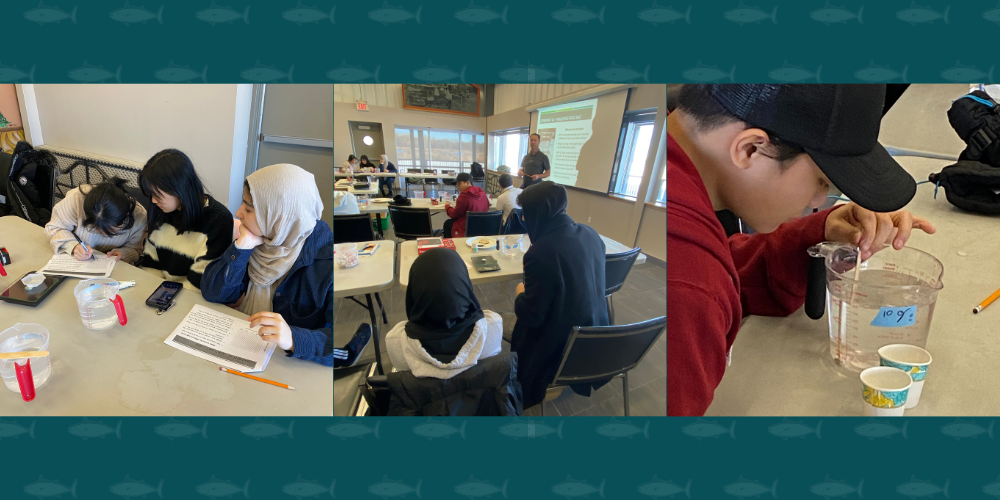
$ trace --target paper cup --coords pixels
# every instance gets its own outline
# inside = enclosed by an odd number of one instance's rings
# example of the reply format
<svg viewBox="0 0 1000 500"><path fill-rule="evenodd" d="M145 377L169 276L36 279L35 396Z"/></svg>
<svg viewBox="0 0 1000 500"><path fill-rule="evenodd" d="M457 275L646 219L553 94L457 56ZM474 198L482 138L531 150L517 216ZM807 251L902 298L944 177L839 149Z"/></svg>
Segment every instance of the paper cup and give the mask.
<svg viewBox="0 0 1000 500"><path fill-rule="evenodd" d="M931 364L932 358L929 352L917 346L905 344L893 344L884 346L878 350L881 366L897 368L909 374L913 382L910 388L905 409L917 407L929 365Z"/></svg>
<svg viewBox="0 0 1000 500"><path fill-rule="evenodd" d="M866 416L903 416L909 390L913 381L907 373L897 368L880 366L865 369L860 376L863 387L862 397Z"/></svg>

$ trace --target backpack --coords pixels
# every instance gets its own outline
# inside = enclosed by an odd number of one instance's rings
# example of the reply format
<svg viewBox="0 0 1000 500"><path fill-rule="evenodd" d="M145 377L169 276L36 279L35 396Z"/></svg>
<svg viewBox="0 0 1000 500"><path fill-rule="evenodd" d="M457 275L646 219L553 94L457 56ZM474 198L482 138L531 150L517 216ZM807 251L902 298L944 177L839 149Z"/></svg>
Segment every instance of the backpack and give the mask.
<svg viewBox="0 0 1000 500"><path fill-rule="evenodd" d="M43 227L50 221L52 209L55 203L56 186L60 172L56 158L50 152L34 149L28 142L20 141L15 147L13 154L0 152L0 173L5 173L3 180L6 200L6 212Z"/></svg>
<svg viewBox="0 0 1000 500"><path fill-rule="evenodd" d="M976 90L955 100L947 113L950 124L967 146L959 156L959 161L928 177L931 182L944 189L948 201L960 209L990 215L1000 214L1000 167L1000 105L985 92Z"/></svg>
<svg viewBox="0 0 1000 500"><path fill-rule="evenodd" d="M485 172L481 164L477 162L473 162L471 166L471 174L474 179L482 179L486 177Z"/></svg>

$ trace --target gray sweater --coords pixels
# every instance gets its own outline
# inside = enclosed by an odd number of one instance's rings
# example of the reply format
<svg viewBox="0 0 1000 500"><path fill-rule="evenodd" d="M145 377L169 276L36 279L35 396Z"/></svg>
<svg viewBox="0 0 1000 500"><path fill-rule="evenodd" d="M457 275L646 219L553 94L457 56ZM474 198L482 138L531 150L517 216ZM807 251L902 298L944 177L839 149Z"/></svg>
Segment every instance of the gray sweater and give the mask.
<svg viewBox="0 0 1000 500"><path fill-rule="evenodd" d="M64 199L54 206L50 222L44 228L55 254L71 254L78 243L73 234L77 235L87 246L104 253L117 249L123 254L121 261L131 264L135 264L142 252L142 243L146 234L147 214L144 208L137 202L134 214L135 222L132 228L113 237L107 237L83 227L85 217L83 205L86 194L91 188L90 184L69 190Z"/></svg>

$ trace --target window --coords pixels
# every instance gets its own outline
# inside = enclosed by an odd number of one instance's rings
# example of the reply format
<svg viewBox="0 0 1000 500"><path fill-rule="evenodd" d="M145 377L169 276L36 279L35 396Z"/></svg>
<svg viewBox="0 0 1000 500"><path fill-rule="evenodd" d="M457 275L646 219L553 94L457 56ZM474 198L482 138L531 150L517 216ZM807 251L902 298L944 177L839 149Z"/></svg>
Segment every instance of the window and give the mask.
<svg viewBox="0 0 1000 500"><path fill-rule="evenodd" d="M493 132L490 134L492 155L490 165L492 170L497 170L499 166L507 166L511 174L515 174L519 168L521 160L528 151L529 127L520 128Z"/></svg>
<svg viewBox="0 0 1000 500"><path fill-rule="evenodd" d="M666 203L666 168L665 164L662 168L661 184L659 192L657 199L656 198L657 203L664 204Z"/></svg>
<svg viewBox="0 0 1000 500"><path fill-rule="evenodd" d="M473 162L485 163L486 155L484 134L465 131L428 128L424 127L395 127L397 164L401 167L418 168L428 168L436 171L445 170L469 171Z"/></svg>
<svg viewBox="0 0 1000 500"><path fill-rule="evenodd" d="M611 179L609 194L616 194L634 198L638 197L638 191L644 171L654 126L655 109L632 112L627 114L623 123L616 164Z"/></svg>

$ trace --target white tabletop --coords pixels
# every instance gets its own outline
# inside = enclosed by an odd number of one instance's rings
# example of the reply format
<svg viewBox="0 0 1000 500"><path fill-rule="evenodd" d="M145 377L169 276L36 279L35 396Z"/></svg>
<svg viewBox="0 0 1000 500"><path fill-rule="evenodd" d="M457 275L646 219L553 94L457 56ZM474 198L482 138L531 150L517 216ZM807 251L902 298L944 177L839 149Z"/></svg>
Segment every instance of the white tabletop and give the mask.
<svg viewBox="0 0 1000 500"><path fill-rule="evenodd" d="M394 172L375 172L369 173L365 172L351 173L347 173L335 172L335 178L365 177L396 177L398 174Z"/></svg>
<svg viewBox="0 0 1000 500"><path fill-rule="evenodd" d="M382 291L392 287L394 280L394 242L390 240L376 241L379 245L373 256L359 256L359 264L353 268L343 269L336 265L334 267L334 298L340 298ZM367 242L357 244L359 249L364 247Z"/></svg>
<svg viewBox="0 0 1000 500"><path fill-rule="evenodd" d="M430 179L434 178L441 179L455 179L457 176L457 174L444 174L422 173L416 173L400 172L398 175L402 177L411 178L417 178Z"/></svg>
<svg viewBox="0 0 1000 500"><path fill-rule="evenodd" d="M935 201L933 185L923 184L906 210L935 224L938 233L931 235L915 230L906 245L933 254L944 264L943 289L939 292L926 348L933 356L918 407L906 411L906 416L1000 415L1000 386L992 380L1000 350L1000 304L996 303L975 316L971 310L1000 286L1000 261L997 257L995 239L997 222L995 218L960 211L946 200L943 187ZM732 362L716 392L708 414L734 416L791 416L808 415L857 416L861 414L861 385L858 373L837 367L830 356L828 319L810 320L801 309L787 318L750 317L740 330L732 350ZM951 162L922 158L902 157L897 159L915 179L922 180Z"/></svg>
<svg viewBox="0 0 1000 500"><path fill-rule="evenodd" d="M523 278L523 252L517 251L513 257L505 257L501 251L494 249L481 249L474 254L471 248L466 242L468 238L459 238L454 240L456 249L469 271L473 285L519 279ZM405 289L408 285L409 271L418 255L416 241L407 241L401 244L400 255L400 267L399 280L401 289ZM475 270L470 259L475 255L486 255L493 256L501 267L499 271L481 273ZM622 244L601 236L605 243L607 253L619 253L628 249ZM645 255L640 253L636 261L636 265L644 263L646 259ZM528 236L524 234L524 240L530 242ZM492 236L492 238L496 239L504 236Z"/></svg>
<svg viewBox="0 0 1000 500"><path fill-rule="evenodd" d="M410 208L427 208L432 214L445 211L445 204L441 203L434 205L430 198L409 198L412 204ZM388 213L388 203L376 203L370 202L365 205L359 202L359 213ZM496 210L497 199L495 197L490 200L490 210Z"/></svg>
<svg viewBox="0 0 1000 500"><path fill-rule="evenodd" d="M247 316L224 305L206 302L199 293L186 289L177 295L177 304L160 317L144 303L163 280L125 263L116 263L112 278L120 281L135 280L136 286L119 292L126 306L128 324L103 331L90 331L82 325L73 291L80 279L68 278L35 308L0 301L0 332L18 323L38 323L50 330L51 378L38 391L35 401L24 403L18 394L0 386L0 414L7 416L217 416L290 415L330 416L333 412L332 369L313 362L288 357L277 348L265 371L254 375L294 386L296 390L287 390L220 371L217 365L162 343L196 303L241 319ZM0 246L6 246L14 263L6 267L9 276L0 278L0 291L28 272L42 268L53 254L42 228L15 217L0 217Z"/></svg>
<svg viewBox="0 0 1000 500"><path fill-rule="evenodd" d="M965 148L965 144L951 126L948 120L947 113L953 101L968 93L970 88L968 84L911 84L882 120L880 129L879 142L892 151L901 150L914 154L943 155L956 159L961 151Z"/></svg>

